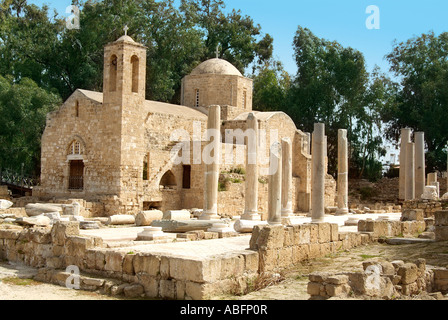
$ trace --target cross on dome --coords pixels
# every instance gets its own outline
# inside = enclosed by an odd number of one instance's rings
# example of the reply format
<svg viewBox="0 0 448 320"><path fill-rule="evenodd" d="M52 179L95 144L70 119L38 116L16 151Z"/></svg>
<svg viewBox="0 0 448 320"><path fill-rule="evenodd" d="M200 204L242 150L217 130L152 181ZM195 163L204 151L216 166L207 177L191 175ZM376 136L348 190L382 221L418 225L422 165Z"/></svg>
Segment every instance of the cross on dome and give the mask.
<svg viewBox="0 0 448 320"><path fill-rule="evenodd" d="M123 29L125 33L126 37L127 36L127 32L129 29L129 28L126 24Z"/></svg>
<svg viewBox="0 0 448 320"><path fill-rule="evenodd" d="M216 58L219 58L219 43L216 47L216 51L215 52L216 54Z"/></svg>

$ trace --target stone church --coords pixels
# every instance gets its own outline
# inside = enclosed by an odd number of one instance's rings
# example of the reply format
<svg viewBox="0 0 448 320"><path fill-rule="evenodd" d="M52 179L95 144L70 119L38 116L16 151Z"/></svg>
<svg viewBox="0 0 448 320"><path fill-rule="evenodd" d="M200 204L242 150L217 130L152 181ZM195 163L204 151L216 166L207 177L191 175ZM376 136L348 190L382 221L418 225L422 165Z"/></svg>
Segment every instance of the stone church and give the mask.
<svg viewBox="0 0 448 320"><path fill-rule="evenodd" d="M134 214L141 210L155 208L163 210L202 208L204 199L204 164L195 162L176 164L170 155L178 142L170 140L173 130L183 129L191 135L196 134L203 141L208 119L208 106L221 105L221 127L223 148L231 144L235 149L237 141L225 141L225 131L231 129L245 129L247 116L252 112L257 119L259 128L267 132L266 144L271 145L269 132L277 129L278 139L289 137L292 142L293 207L295 212L308 212L310 204L311 184L311 162L309 135L298 130L289 116L282 112L259 112L252 110L252 79L246 78L231 64L223 59L213 58L200 64L182 80L181 105L145 100L146 58L146 48L125 34L104 48L104 70L103 93L78 89L66 100L58 110L48 114L45 130L42 137L41 184L32 193L41 200L80 199L95 203L102 208L96 214L106 216L117 214ZM219 214L229 216L240 215L244 207L244 182L232 185L227 191L219 192ZM259 210L264 218L267 214L267 183L259 178ZM220 170L225 174L238 165L221 164ZM334 201L330 196L326 204L333 205Z"/></svg>

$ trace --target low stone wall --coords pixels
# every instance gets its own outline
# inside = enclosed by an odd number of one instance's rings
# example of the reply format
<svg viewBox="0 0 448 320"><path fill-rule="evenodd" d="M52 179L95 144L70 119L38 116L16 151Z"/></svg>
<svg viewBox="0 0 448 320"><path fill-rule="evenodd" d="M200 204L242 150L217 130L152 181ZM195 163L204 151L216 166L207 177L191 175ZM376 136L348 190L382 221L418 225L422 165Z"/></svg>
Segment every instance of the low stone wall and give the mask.
<svg viewBox="0 0 448 320"><path fill-rule="evenodd" d="M434 222L434 226L435 240L438 241L444 241L448 240L448 210L440 210L442 211L435 212L434 217L435 215Z"/></svg>
<svg viewBox="0 0 448 320"><path fill-rule="evenodd" d="M372 220L366 219L368 220L359 220L358 225L358 231L363 232L367 232L372 233L373 237L384 237L407 236L413 236L426 230L426 225L425 221L413 220L415 221L404 221Z"/></svg>
<svg viewBox="0 0 448 320"><path fill-rule="evenodd" d="M139 292L137 284L143 287L143 295L150 298L191 299L200 300L224 293L245 291L252 278L257 277L258 265L258 253L248 250L221 255L217 255L212 258L186 258L141 252L117 248L112 249L104 248L102 238L79 235L79 224L75 222L58 222L51 228L30 228L12 227L8 229L0 229L0 259L21 263L34 267L40 268L38 280L65 285L65 281L71 274L65 271L68 266L76 266L81 271L91 275L115 280L111 282L87 280L85 285L94 290L100 289L105 292L126 292L126 287L133 285L129 292Z"/></svg>
<svg viewBox="0 0 448 320"><path fill-rule="evenodd" d="M255 226L252 235L250 242L250 249L259 251L259 273L267 272L292 266L305 260L321 257L339 250L344 250L368 243L374 240L371 235L351 232L338 232L338 224L323 223L311 224L292 225L288 226L276 225Z"/></svg>
<svg viewBox="0 0 448 320"><path fill-rule="evenodd" d="M434 213L441 210L443 206L446 206L445 203L448 204L448 201L442 201L444 202L437 200L408 200L403 202L402 207L403 211L407 209L422 209L424 213L424 218L430 218L434 217Z"/></svg>
<svg viewBox="0 0 448 320"><path fill-rule="evenodd" d="M405 263L400 260L390 262L386 261L367 261L363 263L363 272L352 272L333 274L318 272L310 274L307 292L311 295L311 299L327 299L333 297L358 297L362 296L372 298L376 298L388 300L403 298L407 296L430 294L436 299L443 298L442 293L448 293L448 270L444 268L440 268L430 269L426 267L426 261L423 259L419 259L414 263Z"/></svg>

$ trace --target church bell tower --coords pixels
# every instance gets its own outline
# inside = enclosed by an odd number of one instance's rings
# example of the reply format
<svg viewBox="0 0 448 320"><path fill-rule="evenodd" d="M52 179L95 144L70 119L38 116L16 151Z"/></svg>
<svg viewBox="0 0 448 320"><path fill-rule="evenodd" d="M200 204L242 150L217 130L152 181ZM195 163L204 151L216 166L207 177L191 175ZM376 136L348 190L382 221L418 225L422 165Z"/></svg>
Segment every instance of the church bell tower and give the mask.
<svg viewBox="0 0 448 320"><path fill-rule="evenodd" d="M106 105L110 103L115 104L125 104L130 100L140 100L142 103L145 99L146 61L146 47L134 41L127 33L128 29L126 25L124 35L114 42L107 45L104 50L104 65L103 88L103 103Z"/></svg>

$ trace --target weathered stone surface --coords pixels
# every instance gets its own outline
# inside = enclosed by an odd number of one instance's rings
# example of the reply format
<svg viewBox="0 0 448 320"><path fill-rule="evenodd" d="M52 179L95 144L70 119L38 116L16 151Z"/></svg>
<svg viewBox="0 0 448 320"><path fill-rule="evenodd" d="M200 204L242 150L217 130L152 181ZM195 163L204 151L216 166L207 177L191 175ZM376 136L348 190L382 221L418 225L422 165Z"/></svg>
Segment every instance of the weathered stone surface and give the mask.
<svg viewBox="0 0 448 320"><path fill-rule="evenodd" d="M435 226L448 226L448 210L439 210L441 211L436 211L434 214L434 222Z"/></svg>
<svg viewBox="0 0 448 320"><path fill-rule="evenodd" d="M13 202L9 201L10 200L0 199L0 210L5 209L7 209L13 206Z"/></svg>
<svg viewBox="0 0 448 320"><path fill-rule="evenodd" d="M134 224L135 222L135 217L132 215L113 215L108 218L107 225L119 225Z"/></svg>
<svg viewBox="0 0 448 320"><path fill-rule="evenodd" d="M65 242L65 239L69 236L75 236L79 235L79 223L75 222L58 222L54 223L51 231L51 235L53 244L56 245L63 246Z"/></svg>
<svg viewBox="0 0 448 320"><path fill-rule="evenodd" d="M57 212L62 213L63 209L62 210L62 205L58 204L57 204L36 203L26 204L25 208L27 215L31 217L34 216L40 215L44 213L48 213Z"/></svg>
<svg viewBox="0 0 448 320"><path fill-rule="evenodd" d="M193 220L185 221L163 220L156 220L151 223L151 226L156 227L162 227L163 232L185 232L197 230L202 230L206 231L213 226L214 223L220 222L220 220Z"/></svg>
<svg viewBox="0 0 448 320"><path fill-rule="evenodd" d="M401 276L401 279L400 283L405 285L410 284L416 281L418 276L418 269L416 265L412 263L405 263L405 264L399 267L397 271L397 275Z"/></svg>
<svg viewBox="0 0 448 320"><path fill-rule="evenodd" d="M157 220L161 220L163 217L163 212L159 210L149 210L147 211L141 211L136 215L135 220L135 224L138 226L150 226L153 221Z"/></svg>
<svg viewBox="0 0 448 320"><path fill-rule="evenodd" d="M129 298L133 298L140 297L144 294L144 287L140 284L134 284L124 287L123 291L125 296Z"/></svg>
<svg viewBox="0 0 448 320"><path fill-rule="evenodd" d="M30 226L35 226L33 225L40 226L48 226L52 223L51 222L50 218L47 217L42 215L37 215L39 216L25 217L20 217L15 220L15 222L21 225Z"/></svg>
<svg viewBox="0 0 448 320"><path fill-rule="evenodd" d="M190 212L187 210L169 210L165 212L164 211L162 220L174 220L179 221L190 220ZM153 219L156 220L158 219Z"/></svg>
<svg viewBox="0 0 448 320"><path fill-rule="evenodd" d="M421 209L404 209L402 213L401 220L402 221L413 221L411 220L423 221L424 219L424 211Z"/></svg>

